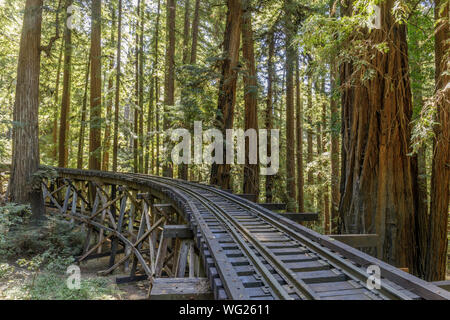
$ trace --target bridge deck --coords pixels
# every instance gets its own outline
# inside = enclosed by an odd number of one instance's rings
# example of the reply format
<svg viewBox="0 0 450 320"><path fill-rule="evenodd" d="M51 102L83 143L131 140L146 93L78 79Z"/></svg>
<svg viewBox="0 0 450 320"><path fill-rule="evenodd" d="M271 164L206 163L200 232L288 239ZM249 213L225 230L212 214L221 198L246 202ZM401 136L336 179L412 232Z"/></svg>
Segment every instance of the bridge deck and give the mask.
<svg viewBox="0 0 450 320"><path fill-rule="evenodd" d="M184 278L207 278L215 299L340 299L376 300L399 299L450 299L450 294L443 289L415 277L331 238L321 235L242 197L206 185L152 176L135 174L123 174L65 169L56 169L58 173L58 182L44 184L44 196L50 205L57 208L70 219L75 219L87 225L89 231L84 254L80 261L98 252L104 244L110 243L110 267L102 273L108 274L121 265L129 265L130 277L143 274L153 283L155 279L163 277ZM367 286L368 274L366 268L373 265L378 266L381 272L381 287L370 290ZM186 237L186 227L192 230L192 239ZM171 225L179 226L170 228L173 235L169 237L166 227ZM177 230L184 230L183 237L177 235ZM119 245L123 248L124 256L119 255ZM96 235L97 242L91 242Z"/></svg>

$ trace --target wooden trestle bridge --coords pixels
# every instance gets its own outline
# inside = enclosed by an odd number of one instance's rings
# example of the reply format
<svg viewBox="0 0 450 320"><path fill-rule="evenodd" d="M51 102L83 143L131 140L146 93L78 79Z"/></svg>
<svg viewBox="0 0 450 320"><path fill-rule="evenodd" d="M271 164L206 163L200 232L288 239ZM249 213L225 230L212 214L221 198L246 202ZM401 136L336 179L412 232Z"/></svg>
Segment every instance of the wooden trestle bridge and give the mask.
<svg viewBox="0 0 450 320"><path fill-rule="evenodd" d="M268 204L262 205L228 191L201 184L147 175L61 169L57 168L57 179L52 181L43 181L42 185L46 206L54 208L68 219L83 224L87 231L83 256L78 258L78 262L101 257L109 257L109 264L101 274L106 276L119 267L129 271L129 276L117 278L117 282L150 281L150 299L181 299L185 298L204 299L258 300L269 299L362 299L369 300L450 299L449 292L433 284L424 281L330 237L321 235L293 221L293 214L279 214L272 211L277 206ZM374 265L381 269L381 288L370 290L367 284L369 276L367 268ZM308 220L308 215L297 215Z"/></svg>

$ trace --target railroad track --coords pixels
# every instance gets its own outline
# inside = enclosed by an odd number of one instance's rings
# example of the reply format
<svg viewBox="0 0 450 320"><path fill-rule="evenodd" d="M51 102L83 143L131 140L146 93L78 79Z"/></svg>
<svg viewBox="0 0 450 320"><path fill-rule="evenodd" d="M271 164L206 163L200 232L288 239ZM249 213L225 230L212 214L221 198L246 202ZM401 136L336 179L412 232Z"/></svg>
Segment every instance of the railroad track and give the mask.
<svg viewBox="0 0 450 320"><path fill-rule="evenodd" d="M385 300L398 299L405 300L420 299L421 297L405 289L386 279L379 289L368 289L367 284L369 273L354 262L325 247L282 224L266 214L264 208L252 208L241 199L234 197L227 192L211 187L183 181L152 176L132 174L143 179L161 181L183 191L199 209L204 222L203 228L207 228L219 241L221 248L227 257L231 259L231 264L244 287L245 299L332 299ZM242 298L240 291L228 290L232 292L237 292L237 296L231 296L232 299ZM235 279L225 279L221 281L233 283ZM204 242L200 241L201 247L208 249Z"/></svg>
<svg viewBox="0 0 450 320"><path fill-rule="evenodd" d="M63 214L67 214L97 229L102 234L97 245L89 249L89 237L84 257L90 256L108 237L115 240L111 241L111 261L107 274L129 259L132 266L131 278L140 270L152 282L163 274L170 276L170 268L175 270L180 263L161 255L168 245L163 238L163 228L157 224L166 218L158 219L158 215L148 220L146 208L157 202L170 203L183 218L192 231L198 254L215 299L248 300L391 300L450 299L448 292L348 246L316 233L254 203L225 191L210 186L178 180L139 174L123 174L65 169L55 169L67 185L64 201L58 202L53 196L58 190L43 192ZM104 199L102 208L97 197L89 202L74 185L87 185L86 182L96 184L99 191L105 193L98 185L111 186L112 193L109 199ZM121 191L121 198L115 198L117 190L115 185L150 194L152 200L148 203L143 200L141 209L135 209L140 205L137 200L133 200L132 209L126 211L127 193ZM370 275L366 269L370 266L376 266L381 272L380 287L374 288L367 285ZM115 263L118 242L123 246L125 256ZM120 200L121 206L108 211L107 207ZM178 245L171 246L171 257L176 256ZM76 204L84 201L89 211ZM184 276L184 270L171 274ZM59 193L64 191L64 187L59 187ZM189 275L195 275L190 268ZM101 211L104 216L99 220ZM159 228L161 233L154 234ZM189 262L189 269L192 262L192 257Z"/></svg>

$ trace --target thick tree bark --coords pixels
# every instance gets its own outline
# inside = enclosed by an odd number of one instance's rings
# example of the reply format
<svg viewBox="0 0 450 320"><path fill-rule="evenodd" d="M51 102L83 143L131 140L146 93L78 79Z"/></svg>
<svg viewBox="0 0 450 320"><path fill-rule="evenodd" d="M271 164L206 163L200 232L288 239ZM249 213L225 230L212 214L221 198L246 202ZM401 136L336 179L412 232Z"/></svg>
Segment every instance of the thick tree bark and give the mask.
<svg viewBox="0 0 450 320"><path fill-rule="evenodd" d="M58 166L63 168L68 166L68 155L69 143L68 138L70 125L69 121L71 104L71 92L72 62L71 64L72 56L72 33L69 27L66 24L64 32L64 40L65 44L64 57L63 89L60 121L59 144L59 149ZM72 5L73 0L66 0L66 9Z"/></svg>
<svg viewBox="0 0 450 320"><path fill-rule="evenodd" d="M176 7L176 0L167 0L167 16L166 21L167 43L166 50L165 73L164 98L164 111L163 120L165 156L163 168L163 177L173 177L173 165L170 154L171 150L169 150L170 138L168 133L170 126L168 115L169 109L170 106L174 106L175 102L175 49L176 36L175 31Z"/></svg>
<svg viewBox="0 0 450 320"><path fill-rule="evenodd" d="M297 163L297 196L298 212L304 212L304 177L303 154L303 102L301 94L300 68L299 57L297 57L296 62L296 127Z"/></svg>
<svg viewBox="0 0 450 320"><path fill-rule="evenodd" d="M85 130L86 126L87 112L87 100L90 70L91 62L90 53L88 56L88 61L86 70L83 101L81 115L80 127L78 144L77 161L77 169L83 169L84 149Z"/></svg>
<svg viewBox="0 0 450 320"><path fill-rule="evenodd" d="M449 14L449 2L444 3L442 0L435 0L435 16L437 22L435 42L436 80L436 104L437 108L436 119L437 124L434 129L435 135L431 184L431 194L428 239L425 264L425 276L426 280L433 281L444 280L446 275L446 263L448 242L447 233L449 205L450 163L450 85L450 78L449 74L450 65L448 55L450 51L449 37L450 33Z"/></svg>
<svg viewBox="0 0 450 320"><path fill-rule="evenodd" d="M122 0L119 0L118 17L118 31L117 29L118 36L116 58L117 59L116 66L117 70L116 71L116 76L115 99L114 122L113 147L113 163L112 170L117 173L118 165L118 140L119 122L120 100L120 90L121 68L121 54L122 16Z"/></svg>
<svg viewBox="0 0 450 320"><path fill-rule="evenodd" d="M216 119L217 127L222 131L225 137L226 129L232 129L234 118L234 110L236 98L236 85L238 73L238 66L241 30L240 31L242 9L240 0L227 0L227 5L228 9L226 26L224 38L224 54L222 66L222 75L219 87L218 112ZM211 170L211 177L210 181L211 185L217 185L225 189L231 189L230 164L226 164L222 164L213 163ZM224 159L225 161L225 151L224 153Z"/></svg>
<svg viewBox="0 0 450 320"><path fill-rule="evenodd" d="M246 67L246 71L244 75L244 92L245 114L245 130L253 129L257 131L258 130L257 103L258 89L256 69L254 47L254 42L252 24L252 15L249 0L244 0L243 5L243 10L241 19L242 45L243 56ZM245 164L244 171L243 192L246 194L253 194L259 197L259 164L250 164L249 146L246 142L245 151Z"/></svg>
<svg viewBox="0 0 450 320"><path fill-rule="evenodd" d="M275 44L275 40L274 29L271 29L268 36L268 44L269 42L268 53L267 68L268 72L267 89L266 107L265 118L265 124L266 130L270 131L273 127L273 84L275 71L274 68ZM265 193L265 199L267 203L271 203L273 200L273 176L266 176ZM268 137L267 145L268 154L271 154L271 139L269 134Z"/></svg>
<svg viewBox="0 0 450 320"><path fill-rule="evenodd" d="M25 10L20 45L17 73L17 78L13 119L16 124L13 128L12 153L12 166L9 186L10 200L15 203L24 204L31 204L32 214L32 220L37 221L44 217L45 211L41 190L40 180L32 175L38 170L40 161L39 154L39 126L38 122L39 100L40 51L43 0L26 0Z"/></svg>
<svg viewBox="0 0 450 320"><path fill-rule="evenodd" d="M89 169L94 170L101 170L101 111L102 105L101 90L102 86L101 71L101 0L92 0L92 20L91 24L92 28L91 35L91 77L90 100L90 124L89 147Z"/></svg>
<svg viewBox="0 0 450 320"><path fill-rule="evenodd" d="M352 65L348 63L341 65L341 78L343 85L342 105L343 111L342 170L340 212L343 233L371 233L378 234L380 239L378 256L390 263L399 267L409 268L410 272L415 273L416 247L415 217L416 209L415 193L417 187L415 159L408 156L410 152L410 122L412 113L411 92L409 78L406 36L406 25L396 23L391 11L395 0L386 0L380 4L382 19L382 29L366 32L364 38L373 44L386 43L389 51L384 53L371 47L359 57L368 61L368 65L376 67L372 79L361 81L367 69L363 66L358 70L354 70Z"/></svg>

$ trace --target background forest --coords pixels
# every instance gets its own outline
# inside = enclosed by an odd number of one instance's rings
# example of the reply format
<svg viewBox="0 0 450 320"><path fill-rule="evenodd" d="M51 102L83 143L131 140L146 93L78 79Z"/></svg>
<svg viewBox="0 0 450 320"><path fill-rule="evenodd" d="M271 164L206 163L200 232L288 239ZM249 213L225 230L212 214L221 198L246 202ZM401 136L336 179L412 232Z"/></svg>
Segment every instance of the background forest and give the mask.
<svg viewBox="0 0 450 320"><path fill-rule="evenodd" d="M289 212L320 212L320 220L308 226L324 234L348 233L383 233L383 249L377 255L428 280L442 280L446 275L449 167L448 1L379 0L264 0L260 1L242 0L53 0L43 1L39 93L39 163L51 166L163 175L215 184L238 193L257 194L260 200L269 203L287 203ZM280 171L276 176L258 176L258 166L232 165L229 169L205 165L171 166L168 129L181 128L193 129L194 121L203 121L203 128L225 128L229 119L234 128L280 128ZM13 120L17 80L17 68L25 1L0 0L0 163L11 163L13 128L22 125ZM367 28L375 13L373 5L378 5L383 15L381 30ZM383 212L383 222L377 221L379 212Z"/></svg>

